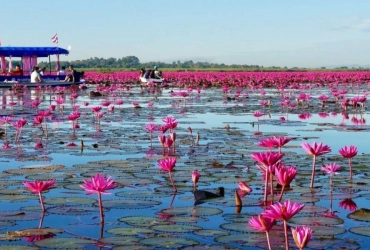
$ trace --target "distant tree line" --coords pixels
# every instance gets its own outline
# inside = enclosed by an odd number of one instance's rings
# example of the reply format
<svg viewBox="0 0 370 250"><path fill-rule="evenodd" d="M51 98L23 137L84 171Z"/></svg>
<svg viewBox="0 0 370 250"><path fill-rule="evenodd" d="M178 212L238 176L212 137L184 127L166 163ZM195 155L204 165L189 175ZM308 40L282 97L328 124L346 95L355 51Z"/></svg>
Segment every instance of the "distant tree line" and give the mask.
<svg viewBox="0 0 370 250"><path fill-rule="evenodd" d="M177 68L181 69L194 68L259 68L264 66L254 65L244 65L234 64L228 65L223 63L219 64L218 63L200 62L194 62L191 60L180 62L182 61L175 61L171 63L168 63L156 61L141 63L139 59L135 56L128 56L120 58L113 58L111 57L106 59L97 57L81 60L65 61L61 61L60 64L62 66L67 66L71 64L78 68L116 68L130 68L134 69L141 68L151 68L155 65L161 68ZM38 65L43 66L49 63L48 62L42 62ZM55 63L54 60L51 64L52 68L55 68Z"/></svg>

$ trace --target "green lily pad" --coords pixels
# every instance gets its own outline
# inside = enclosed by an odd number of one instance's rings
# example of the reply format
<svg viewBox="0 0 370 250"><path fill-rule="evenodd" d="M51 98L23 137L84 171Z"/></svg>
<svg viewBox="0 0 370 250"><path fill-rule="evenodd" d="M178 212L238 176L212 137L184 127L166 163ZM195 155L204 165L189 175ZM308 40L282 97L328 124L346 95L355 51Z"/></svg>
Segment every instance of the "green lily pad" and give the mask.
<svg viewBox="0 0 370 250"><path fill-rule="evenodd" d="M73 238L49 238L47 239L41 240L34 243L36 246L49 248L56 249L78 249L85 248L89 246L91 247L92 244L96 243L96 241L87 239Z"/></svg>
<svg viewBox="0 0 370 250"><path fill-rule="evenodd" d="M221 209L215 208L205 207L197 206L195 207L178 207L165 209L161 210L161 213L163 213L171 215L184 215L203 216L207 216L221 214L223 211Z"/></svg>
<svg viewBox="0 0 370 250"><path fill-rule="evenodd" d="M119 228L115 228L107 230L106 232L109 233L116 235L131 236L135 236L139 234L150 234L154 232L154 230L147 228L126 228L123 227Z"/></svg>
<svg viewBox="0 0 370 250"><path fill-rule="evenodd" d="M194 223L208 221L208 219L202 217L196 216L173 216L175 217L171 217L167 220L169 221L177 223Z"/></svg>
<svg viewBox="0 0 370 250"><path fill-rule="evenodd" d="M362 208L361 208L349 214L348 215L347 217L351 219L354 219L360 221L370 221L370 209Z"/></svg>
<svg viewBox="0 0 370 250"><path fill-rule="evenodd" d="M191 225L172 224L170 225L156 225L151 227L151 229L158 231L170 233L182 233L191 232L195 230L201 230L202 228L197 226Z"/></svg>
<svg viewBox="0 0 370 250"><path fill-rule="evenodd" d="M48 198L44 200L45 205L46 204L53 205L89 205L97 202L97 200L95 199L83 197L56 197L54 198Z"/></svg>
<svg viewBox="0 0 370 250"><path fill-rule="evenodd" d="M310 227L313 231L313 235L316 237L323 236L330 236L342 234L346 232L346 229L338 226L321 226L323 225L318 226L310 225Z"/></svg>
<svg viewBox="0 0 370 250"><path fill-rule="evenodd" d="M299 216L294 217L289 220L289 223L291 223L299 225L313 225L317 224L324 225L336 225L343 224L344 222L342 219L338 218L329 217L321 216Z"/></svg>
<svg viewBox="0 0 370 250"><path fill-rule="evenodd" d="M22 221L35 220L40 218L40 213L34 212L15 211L1 211L0 214L0 220L6 221L11 220L13 220L18 221L18 220Z"/></svg>
<svg viewBox="0 0 370 250"><path fill-rule="evenodd" d="M199 230L192 232L196 235L208 237L216 236L229 235L230 233L226 231L221 230L203 229L201 230Z"/></svg>
<svg viewBox="0 0 370 250"><path fill-rule="evenodd" d="M32 228L30 229L21 230L19 231L7 232L8 235L19 236L34 236L43 235L47 235L51 233L55 234L64 232L64 230L63 229L49 228Z"/></svg>
<svg viewBox="0 0 370 250"><path fill-rule="evenodd" d="M182 237L156 237L154 238L147 238L140 241L141 244L149 245L161 248L179 248L183 246L194 245L200 244L198 243L200 242L190 239L189 239Z"/></svg>
<svg viewBox="0 0 370 250"><path fill-rule="evenodd" d="M22 245L0 245L0 249L7 250L39 250L39 248L37 247Z"/></svg>
<svg viewBox="0 0 370 250"><path fill-rule="evenodd" d="M146 227L154 225L163 224L167 224L169 223L165 220L157 217L141 216L128 216L126 217L122 217L118 219L121 222L123 222L129 225L134 226Z"/></svg>
<svg viewBox="0 0 370 250"><path fill-rule="evenodd" d="M105 237L100 239L100 241L107 244L111 244L119 246L125 246L138 245L141 238L130 236L120 236L118 237Z"/></svg>
<svg viewBox="0 0 370 250"><path fill-rule="evenodd" d="M363 226L361 227L354 227L349 229L350 232L360 235L370 237L370 227Z"/></svg>
<svg viewBox="0 0 370 250"><path fill-rule="evenodd" d="M125 191L117 192L115 195L119 197L132 198L138 199L157 198L161 198L170 196L170 194L162 192L148 191L144 190L126 189Z"/></svg>
<svg viewBox="0 0 370 250"><path fill-rule="evenodd" d="M162 203L158 201L148 200L104 200L103 203L103 207L119 209L146 209Z"/></svg>

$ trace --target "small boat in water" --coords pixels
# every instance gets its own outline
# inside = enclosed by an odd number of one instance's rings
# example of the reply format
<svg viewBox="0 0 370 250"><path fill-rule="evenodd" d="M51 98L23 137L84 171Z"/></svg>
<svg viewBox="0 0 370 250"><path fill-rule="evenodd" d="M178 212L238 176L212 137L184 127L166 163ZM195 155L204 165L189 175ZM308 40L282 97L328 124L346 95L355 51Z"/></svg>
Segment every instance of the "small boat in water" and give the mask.
<svg viewBox="0 0 370 250"><path fill-rule="evenodd" d="M164 79L163 78L157 79L159 78L150 78L140 77L140 81L143 83L147 83L148 84L152 82L157 83L163 83Z"/></svg>
<svg viewBox="0 0 370 250"><path fill-rule="evenodd" d="M12 47L9 46L5 47L0 47L1 68L0 75L0 88L25 87L37 87L41 85L48 86L62 86L79 85L85 83L85 80L81 79L77 82L64 82L65 76L60 76L56 74L52 74L51 70L50 61L50 55L57 55L57 64L59 67L59 55L68 55L69 51L65 49L57 47ZM31 79L30 75L32 72L33 67L37 65L37 57L49 57L49 72L44 72L44 76L42 76L42 83L31 83ZM16 57L21 57L22 68L23 74L21 75L16 75L12 72L6 73L6 64L5 57L9 57L10 59Z"/></svg>

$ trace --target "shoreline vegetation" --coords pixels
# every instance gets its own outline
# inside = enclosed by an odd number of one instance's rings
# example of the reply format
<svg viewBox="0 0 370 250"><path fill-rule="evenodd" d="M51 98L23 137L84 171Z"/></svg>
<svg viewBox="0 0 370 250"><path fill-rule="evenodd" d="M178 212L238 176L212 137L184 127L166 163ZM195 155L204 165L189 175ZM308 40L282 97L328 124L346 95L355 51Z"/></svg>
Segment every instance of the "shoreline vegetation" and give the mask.
<svg viewBox="0 0 370 250"><path fill-rule="evenodd" d="M97 57L81 60L61 61L59 65L67 67L72 64L74 67L84 71L92 71L104 73L121 72L134 72L139 71L139 68L152 69L154 65L158 66L161 71L168 72L312 72L321 71L325 72L330 71L370 71L369 65L365 65L362 67L356 65L350 66L324 67L311 68L299 67L273 66L250 65L244 64L232 64L228 65L223 63L197 62L191 60L180 62L182 61L175 61L171 63L159 62L151 62L141 63L137 57L133 56L128 56L120 58L97 58ZM42 61L38 63L39 67L45 67L48 69L54 70L56 65L56 61L51 61L49 66L49 62ZM13 60L13 65L21 65L21 61Z"/></svg>

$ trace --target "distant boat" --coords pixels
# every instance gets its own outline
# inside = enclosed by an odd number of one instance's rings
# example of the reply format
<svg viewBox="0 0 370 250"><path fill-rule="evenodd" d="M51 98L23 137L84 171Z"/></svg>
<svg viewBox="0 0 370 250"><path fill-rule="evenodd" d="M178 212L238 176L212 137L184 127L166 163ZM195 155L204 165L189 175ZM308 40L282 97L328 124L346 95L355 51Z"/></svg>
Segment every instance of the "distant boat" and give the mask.
<svg viewBox="0 0 370 250"><path fill-rule="evenodd" d="M164 79L162 78L158 79L154 78L148 78L140 77L140 81L143 83L148 83L152 82L157 83L163 83Z"/></svg>
<svg viewBox="0 0 370 250"><path fill-rule="evenodd" d="M58 58L62 54L68 55L69 51L65 49L57 47L0 47L0 57L2 62L0 74L0 88L10 88L14 86L14 85L22 87L24 86L31 87L37 87L41 85L50 86L69 86L74 84L77 85L85 83L85 80L81 79L77 82L63 82L65 76L52 75L51 72L50 59L50 55L58 55ZM42 76L42 83L31 83L30 75L32 71L33 67L37 65L37 57L49 57L49 75ZM22 67L24 75L12 75L11 73L7 74L6 72L5 57L21 57L22 63Z"/></svg>

